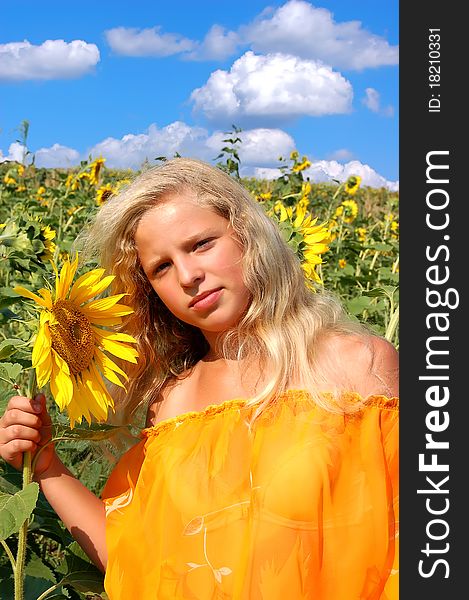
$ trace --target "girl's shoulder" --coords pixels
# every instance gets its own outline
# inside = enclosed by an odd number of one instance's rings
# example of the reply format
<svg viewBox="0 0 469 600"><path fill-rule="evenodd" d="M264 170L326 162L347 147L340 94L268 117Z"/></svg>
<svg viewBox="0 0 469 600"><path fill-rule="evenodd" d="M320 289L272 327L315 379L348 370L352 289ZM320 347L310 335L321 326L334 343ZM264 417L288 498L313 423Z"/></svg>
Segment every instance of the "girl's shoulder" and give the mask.
<svg viewBox="0 0 469 600"><path fill-rule="evenodd" d="M383 395L391 398L399 396L399 354L395 347L383 337L372 334L341 333L331 332L324 336L319 343L318 354L318 362L336 385L352 392L357 392L364 398L376 395Z"/></svg>

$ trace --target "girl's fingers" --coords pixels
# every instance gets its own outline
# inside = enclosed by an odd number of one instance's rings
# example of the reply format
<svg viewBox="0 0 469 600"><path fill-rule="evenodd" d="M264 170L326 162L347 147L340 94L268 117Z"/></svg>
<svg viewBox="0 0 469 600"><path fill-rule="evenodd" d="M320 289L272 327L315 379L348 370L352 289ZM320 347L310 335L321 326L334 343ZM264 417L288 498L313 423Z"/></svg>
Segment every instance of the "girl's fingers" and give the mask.
<svg viewBox="0 0 469 600"><path fill-rule="evenodd" d="M17 424L15 424L10 426L3 428L2 435L2 442L6 444L13 440L30 440L36 443L40 442L41 438L41 435L37 429Z"/></svg>
<svg viewBox="0 0 469 600"><path fill-rule="evenodd" d="M45 399L43 394L37 394L33 400L29 398L22 396L15 396L11 397L9 401L7 406L7 410L5 414L9 411L14 409L23 411L28 413L37 414L41 413L42 409L44 405L44 399Z"/></svg>
<svg viewBox="0 0 469 600"><path fill-rule="evenodd" d="M28 412L19 408L11 408L6 411L1 420L2 428L7 428L18 425L21 425L37 429L41 427L42 423L42 420L39 415Z"/></svg>
<svg viewBox="0 0 469 600"><path fill-rule="evenodd" d="M22 458L22 454L25 452L30 451L34 453L38 445L32 440L15 439L3 445L2 446L2 457L8 462L12 462L17 458Z"/></svg>

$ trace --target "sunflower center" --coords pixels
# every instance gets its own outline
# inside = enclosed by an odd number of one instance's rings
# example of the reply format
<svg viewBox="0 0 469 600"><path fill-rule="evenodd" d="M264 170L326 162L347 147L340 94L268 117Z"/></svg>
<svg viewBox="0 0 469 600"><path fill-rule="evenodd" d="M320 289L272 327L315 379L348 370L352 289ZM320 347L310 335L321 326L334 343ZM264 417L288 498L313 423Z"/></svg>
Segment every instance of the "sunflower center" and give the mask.
<svg viewBox="0 0 469 600"><path fill-rule="evenodd" d="M68 365L72 374L76 374L87 368L91 362L94 354L95 346L95 341L90 323L86 316L69 301L65 300L59 300L53 305L52 312L57 322L50 327L52 342L52 347Z"/></svg>

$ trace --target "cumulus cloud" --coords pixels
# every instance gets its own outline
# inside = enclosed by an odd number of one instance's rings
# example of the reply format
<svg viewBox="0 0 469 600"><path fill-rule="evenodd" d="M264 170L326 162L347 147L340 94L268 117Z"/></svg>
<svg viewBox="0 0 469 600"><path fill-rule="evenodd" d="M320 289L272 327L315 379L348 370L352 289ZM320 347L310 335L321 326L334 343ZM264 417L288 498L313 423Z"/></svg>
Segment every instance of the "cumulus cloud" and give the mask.
<svg viewBox="0 0 469 600"><path fill-rule="evenodd" d="M278 163L278 158L282 155L288 155L295 147L295 143L292 137L285 132L279 129L256 128L249 130L243 130L239 135L241 142L238 152L242 166L246 165L267 166ZM226 144L222 141L226 138L226 134L221 132L214 132L207 140L207 146L218 154L221 148Z"/></svg>
<svg viewBox="0 0 469 600"><path fill-rule="evenodd" d="M226 133L217 131L210 134L206 129L199 127L192 127L180 121L176 121L163 128L159 128L154 124L150 125L146 133L138 134L127 134L120 139L108 138L92 147L88 152L93 156L103 155L107 160L107 166L118 168L139 168L146 159L152 162L154 158L160 156L173 157L177 151L180 155L196 157L211 162L217 157L221 149L225 144L222 140L226 138ZM277 129L254 129L244 131L240 134L242 141L239 153L242 164L267 165L275 164L281 154L289 153L294 147L294 140L286 133Z"/></svg>
<svg viewBox="0 0 469 600"><path fill-rule="evenodd" d="M371 111L384 116L391 117L394 115L394 110L390 104L386 107L381 107L381 103L380 96L379 92L373 88L366 88L365 92L365 96L362 100L362 103Z"/></svg>
<svg viewBox="0 0 469 600"><path fill-rule="evenodd" d="M303 175L310 178L311 182L327 182L336 179L342 182L347 180L349 176L354 175L362 177L362 185L378 188L384 187L392 191L398 190L399 186L399 181L390 181L380 175L368 165L364 164L357 160L353 160L343 164L336 161L319 160L314 162L309 168L303 171Z"/></svg>
<svg viewBox="0 0 469 600"><path fill-rule="evenodd" d="M216 131L212 133L202 127L192 127L180 121L176 121L162 128L152 124L144 134L128 134L119 139L109 137L81 154L76 150L56 143L49 148L41 148L35 152L35 164L40 167L74 167L90 155L94 158L101 156L105 158L107 167L139 169L147 159L151 164L157 156L171 157L178 153L183 156L198 158L213 163L224 143L227 133ZM278 168L280 156L288 156L296 147L294 139L288 134L280 129L255 128L241 131L239 135L242 141L239 145L239 153L241 161L240 175L271 179L281 176L281 172ZM335 160L317 160L312 165L302 173L313 182L330 181L334 178L344 182L350 175L361 175L364 185L375 187L385 187L391 190L398 190L399 181L388 181L367 165L355 160L343 164ZM10 145L8 156L3 156L0 150L0 162L7 160L16 160L21 162L25 149L21 144L16 142Z"/></svg>
<svg viewBox="0 0 469 600"><path fill-rule="evenodd" d="M76 166L80 160L80 155L77 150L55 143L49 148L41 148L35 152L35 163L37 167L52 168L52 167L59 168L68 168Z"/></svg>
<svg viewBox="0 0 469 600"><path fill-rule="evenodd" d="M27 149L25 146L18 142L13 142L9 147L8 153L5 157L0 149L0 163L7 161L15 161L23 164L23 160L26 155Z"/></svg>
<svg viewBox="0 0 469 600"><path fill-rule="evenodd" d="M219 70L212 73L204 86L195 89L191 95L195 110L202 112L211 121L234 119L246 117L282 119L304 115L317 116L350 112L353 95L352 86L344 77L327 66L312 60L302 60L290 55L276 54L261 56L249 51L236 60L229 71Z"/></svg>
<svg viewBox="0 0 469 600"><path fill-rule="evenodd" d="M391 191L399 191L399 181L390 181L380 175L369 166L358 161L351 161L345 164L341 164L336 161L331 161L322 160L315 161L311 167L303 171L303 176L311 181L315 183L326 182L330 182L334 179L342 182L347 180L350 175L359 175L362 179L362 185L378 188L383 187ZM242 171L243 176L253 176L257 178L271 180L281 177L282 173L278 168L271 168L261 167Z"/></svg>
<svg viewBox="0 0 469 600"><path fill-rule="evenodd" d="M193 60L224 60L235 53L239 42L239 37L237 33L232 31L228 31L222 26L215 24L211 28L206 35L202 43L198 44L194 51L186 55L186 58Z"/></svg>
<svg viewBox="0 0 469 600"><path fill-rule="evenodd" d="M143 29L121 27L117 27L106 31L105 36L108 43L114 52L117 54L129 56L150 56L163 57L181 53L191 51L197 46L196 42L174 33L160 33L160 27L155 27Z"/></svg>
<svg viewBox="0 0 469 600"><path fill-rule="evenodd" d="M100 54L96 45L87 43L81 40L75 40L68 43L63 40L48 40L40 45L32 45L28 40L22 42L13 42L0 45L0 80L45 80L78 78L92 71L100 59Z"/></svg>
<svg viewBox="0 0 469 600"><path fill-rule="evenodd" d="M177 152L183 155L194 156L194 152L202 151L201 159L207 158L207 148L203 148L209 133L205 129L198 127L192 127L180 121L176 121L160 129L154 124L149 126L147 133L137 134L128 134L119 139L109 137L92 147L89 152L94 156L103 155L107 160L107 166L118 168L139 168L147 160L151 162L158 156L172 157Z"/></svg>
<svg viewBox="0 0 469 600"><path fill-rule="evenodd" d="M268 9L259 15L252 23L240 28L239 33L243 40L251 46L254 51L290 53L305 59L318 59L340 69L362 70L366 68L398 64L398 46L391 46L386 40L363 29L361 22L356 20L340 23L335 22L332 13L327 9L315 7L308 2L301 0L291 0L274 11Z"/></svg>

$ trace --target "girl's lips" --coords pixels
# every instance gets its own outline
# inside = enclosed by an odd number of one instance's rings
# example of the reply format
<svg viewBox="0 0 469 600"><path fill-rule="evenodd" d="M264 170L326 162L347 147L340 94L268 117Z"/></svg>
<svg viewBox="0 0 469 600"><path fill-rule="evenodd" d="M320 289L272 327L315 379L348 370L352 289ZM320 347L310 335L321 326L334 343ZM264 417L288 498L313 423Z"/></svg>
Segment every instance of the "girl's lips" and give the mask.
<svg viewBox="0 0 469 600"><path fill-rule="evenodd" d="M222 293L224 289L219 289L212 292L200 300L194 303L191 307L194 310L203 310L213 305L218 300Z"/></svg>

